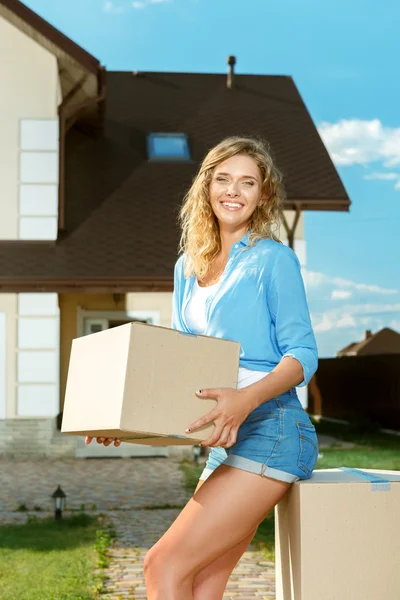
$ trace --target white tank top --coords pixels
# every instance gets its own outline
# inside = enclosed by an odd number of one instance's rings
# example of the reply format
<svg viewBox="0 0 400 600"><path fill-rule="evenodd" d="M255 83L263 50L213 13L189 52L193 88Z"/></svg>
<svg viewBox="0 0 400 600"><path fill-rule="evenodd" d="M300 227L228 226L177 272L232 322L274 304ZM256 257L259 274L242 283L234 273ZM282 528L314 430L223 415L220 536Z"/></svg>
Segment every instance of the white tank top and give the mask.
<svg viewBox="0 0 400 600"><path fill-rule="evenodd" d="M203 334L206 329L206 300L215 293L219 285L219 282L210 286L200 287L196 278L192 290L191 297L186 307L185 315L186 321L191 332L197 334ZM238 378L238 389L248 386L265 377L268 373L260 371L251 370L243 367L239 367Z"/></svg>

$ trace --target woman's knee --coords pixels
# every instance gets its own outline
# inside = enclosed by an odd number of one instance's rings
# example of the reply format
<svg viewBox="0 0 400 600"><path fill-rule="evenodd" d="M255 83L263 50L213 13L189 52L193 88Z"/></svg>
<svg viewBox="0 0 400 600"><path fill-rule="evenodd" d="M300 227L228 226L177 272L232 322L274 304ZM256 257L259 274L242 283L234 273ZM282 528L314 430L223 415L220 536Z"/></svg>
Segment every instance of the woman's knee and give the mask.
<svg viewBox="0 0 400 600"><path fill-rule="evenodd" d="M152 561L151 549L149 550L148 550L144 558L143 565L143 570L145 574L148 574Z"/></svg>
<svg viewBox="0 0 400 600"><path fill-rule="evenodd" d="M156 572L159 572L165 562L163 561L162 552L157 548L157 544L149 549L144 558L143 567L144 572L147 577Z"/></svg>
<svg viewBox="0 0 400 600"><path fill-rule="evenodd" d="M163 545L158 542L153 547L149 549L144 558L143 569L145 577L160 580L175 580L180 581L186 578L188 574L187 570L185 568L185 564L181 557L170 548L166 549Z"/></svg>

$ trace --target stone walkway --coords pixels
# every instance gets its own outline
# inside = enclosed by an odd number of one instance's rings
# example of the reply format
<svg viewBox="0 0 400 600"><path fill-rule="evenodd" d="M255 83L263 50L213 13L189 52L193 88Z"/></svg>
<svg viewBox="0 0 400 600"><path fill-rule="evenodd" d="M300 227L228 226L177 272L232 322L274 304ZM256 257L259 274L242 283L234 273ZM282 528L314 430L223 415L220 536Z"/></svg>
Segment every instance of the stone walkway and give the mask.
<svg viewBox="0 0 400 600"><path fill-rule="evenodd" d="M145 585L143 575L143 560L147 551L170 526L190 497L189 493L183 489L184 477L177 461L170 458L76 459L42 459L30 460L8 459L0 457L0 523L25 523L28 513L12 512L24 503L30 513L42 519L52 513L51 495L59 483L67 495L67 509L78 510L82 508L88 512L104 512L116 529L117 537L110 550L110 565L106 573L104 600L130 599L141 600L146 598ZM274 563L266 562L261 554L250 545L232 574L223 600L264 598L275 599L275 574ZM41 512L34 512L34 506L42 508Z"/></svg>
<svg viewBox="0 0 400 600"><path fill-rule="evenodd" d="M100 597L109 600L125 599L140 600L147 599L143 574L143 561L148 548L156 542L179 514L179 510L173 509L149 510L128 511L117 515L112 512L111 519L117 531L117 540L110 552L110 567L105 571L108 578L105 583L106 592ZM231 576L226 589L224 600L248 600L256 598L262 598L275 599L275 563L265 561L261 552L254 550L251 544L238 563Z"/></svg>

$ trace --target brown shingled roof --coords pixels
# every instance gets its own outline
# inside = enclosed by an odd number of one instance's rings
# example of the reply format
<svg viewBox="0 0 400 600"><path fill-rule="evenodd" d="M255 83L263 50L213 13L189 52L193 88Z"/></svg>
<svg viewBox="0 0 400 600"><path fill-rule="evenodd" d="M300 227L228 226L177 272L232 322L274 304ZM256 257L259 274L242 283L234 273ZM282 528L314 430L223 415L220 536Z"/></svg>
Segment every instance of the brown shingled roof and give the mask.
<svg viewBox="0 0 400 600"><path fill-rule="evenodd" d="M284 173L287 196L286 209L294 208L298 203L304 210L349 210L349 198L292 79L284 76L235 75L235 88L227 89L225 74L153 73L108 72L104 134L95 139L74 128L68 133L66 143L66 234L56 242L0 242L0 291L64 291L78 288L95 291L124 291L144 289L172 289L173 266L176 259L179 234L176 224L177 212L183 196L206 151L226 136L235 134L260 135L269 141L278 166ZM146 150L146 135L152 132L182 132L188 135L192 162L148 162Z"/></svg>
<svg viewBox="0 0 400 600"><path fill-rule="evenodd" d="M345 347L337 352L337 357L348 356L381 355L384 354L400 354L400 334L391 328L386 327L373 334L367 329L365 338L359 342L354 342Z"/></svg>

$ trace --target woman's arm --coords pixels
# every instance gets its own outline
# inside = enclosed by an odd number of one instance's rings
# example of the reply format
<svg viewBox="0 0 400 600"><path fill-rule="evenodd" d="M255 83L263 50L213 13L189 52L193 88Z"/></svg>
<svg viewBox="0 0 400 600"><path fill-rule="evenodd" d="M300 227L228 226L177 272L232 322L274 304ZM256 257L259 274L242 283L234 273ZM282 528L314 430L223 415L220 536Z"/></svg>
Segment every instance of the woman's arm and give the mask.
<svg viewBox="0 0 400 600"><path fill-rule="evenodd" d="M277 342L282 358L279 364L263 379L241 390L253 409L262 403L284 393L295 386L303 386L307 384L318 367L318 352L311 322L299 260L293 251L289 247L283 246L279 250L273 268L268 292L267 301L275 331Z"/></svg>
<svg viewBox="0 0 400 600"><path fill-rule="evenodd" d="M203 398L214 398L218 404L208 413L190 425L184 432L188 433L214 421L215 427L209 438L199 445L204 446L221 446L230 447L236 442L239 426L255 408L264 402L286 391L301 381L303 374L302 368L299 362L293 358L287 357L280 362L274 370L259 381L247 387L239 389L227 388L208 389L196 391L196 395ZM227 427L230 432L228 441L226 437ZM225 438L220 436L225 432Z"/></svg>
<svg viewBox="0 0 400 600"><path fill-rule="evenodd" d="M237 391L239 391L248 407L250 412L263 403L284 393L293 387L298 386L303 379L303 370L299 361L290 357L285 357L272 371L259 381Z"/></svg>

